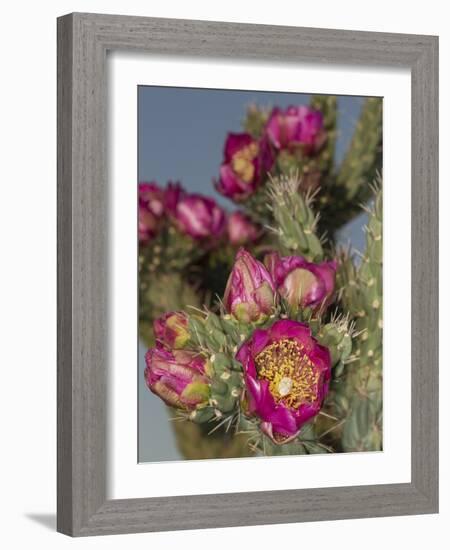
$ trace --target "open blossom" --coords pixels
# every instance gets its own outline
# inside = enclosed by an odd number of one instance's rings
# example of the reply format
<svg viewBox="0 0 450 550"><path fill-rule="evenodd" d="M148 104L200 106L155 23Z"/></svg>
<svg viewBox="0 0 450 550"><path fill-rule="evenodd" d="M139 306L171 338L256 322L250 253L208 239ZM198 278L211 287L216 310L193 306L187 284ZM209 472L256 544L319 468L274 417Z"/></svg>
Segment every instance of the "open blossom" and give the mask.
<svg viewBox="0 0 450 550"><path fill-rule="evenodd" d="M276 444L287 443L296 437L304 424L318 414L328 391L331 374L330 354L328 348L322 346L313 338L309 327L305 324L290 320L278 320L268 330L256 329L251 336L239 349L236 356L243 366L249 414L254 414L260 418L260 429Z"/></svg>
<svg viewBox="0 0 450 550"><path fill-rule="evenodd" d="M303 146L306 152L312 152L314 149L322 144L324 140L323 119L321 112L304 105L298 106L289 106L285 111L278 108L274 108L267 123L265 131L268 138L272 145L278 149L289 149L298 146Z"/></svg>
<svg viewBox="0 0 450 550"><path fill-rule="evenodd" d="M177 408L188 410L192 410L208 401L210 394L210 381L207 374L208 362L202 355L194 352L179 350L170 351L163 348L153 348L148 350L145 357L146 367L144 374L148 388L162 399L167 405Z"/></svg>
<svg viewBox="0 0 450 550"><path fill-rule="evenodd" d="M316 264L308 261L300 256L291 256L281 257L275 252L264 257L264 262L274 281L279 294L294 310L309 307L315 309L327 307L332 302L335 286L335 278L337 265L336 261L328 261Z"/></svg>
<svg viewBox="0 0 450 550"><path fill-rule="evenodd" d="M242 245L253 242L258 239L261 234L261 228L254 223L252 221L249 216L241 212L237 211L228 216L227 227L227 231L229 242L234 246Z"/></svg>
<svg viewBox="0 0 450 550"><path fill-rule="evenodd" d="M223 301L226 310L230 313L238 320L242 322L252 322L259 323L264 321L272 313L276 300L276 293L273 281L269 273L262 263L253 258L251 254L241 248L237 253L234 265L229 277L224 294Z"/></svg>
<svg viewBox="0 0 450 550"><path fill-rule="evenodd" d="M161 345L171 349L181 349L186 345L190 338L190 335L188 327L188 316L182 311L176 311L174 312L168 312L153 322L153 327L156 340L158 345Z"/></svg>
<svg viewBox="0 0 450 550"><path fill-rule="evenodd" d="M180 199L177 203L175 211L175 218L181 231L186 234L195 239L200 239L212 237L220 237L225 230L226 218L225 213L217 204L213 199L197 194L188 194Z"/></svg>
<svg viewBox="0 0 450 550"><path fill-rule="evenodd" d="M265 140L256 140L250 134L244 133L229 133L226 140L224 150L224 161L220 168L220 177L216 185L217 190L223 195L236 201L243 200L253 193L261 182L262 178L271 168L273 164L273 158L270 150Z"/></svg>
<svg viewBox="0 0 450 550"><path fill-rule="evenodd" d="M139 184L138 192L139 208L138 212L139 214L139 242L147 242L156 235L160 220L164 212L164 192L155 182L144 182Z"/></svg>

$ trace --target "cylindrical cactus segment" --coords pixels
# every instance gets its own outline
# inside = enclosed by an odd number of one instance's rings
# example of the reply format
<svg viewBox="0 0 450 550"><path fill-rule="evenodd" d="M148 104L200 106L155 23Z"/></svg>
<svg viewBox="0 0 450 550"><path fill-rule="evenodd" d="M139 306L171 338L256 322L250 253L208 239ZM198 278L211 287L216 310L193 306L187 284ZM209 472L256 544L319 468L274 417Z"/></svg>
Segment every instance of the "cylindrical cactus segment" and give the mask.
<svg viewBox="0 0 450 550"><path fill-rule="evenodd" d="M382 449L382 292L382 192L378 189L370 215L366 232L366 251L357 269L348 257L342 259L339 275L343 291L342 300L346 309L354 315L356 335L354 339L354 354L356 360L349 364L345 382L341 387L341 393L346 397L347 407L347 418L342 435L343 451L373 451Z"/></svg>
<svg viewBox="0 0 450 550"><path fill-rule="evenodd" d="M289 177L273 178L268 187L269 199L274 218L274 231L278 237L281 246L284 252L298 254L310 261L318 262L323 259L323 250L320 238L316 235L316 231L318 218L312 209L313 197L307 193L305 195L299 191L300 181L296 174L292 173Z"/></svg>

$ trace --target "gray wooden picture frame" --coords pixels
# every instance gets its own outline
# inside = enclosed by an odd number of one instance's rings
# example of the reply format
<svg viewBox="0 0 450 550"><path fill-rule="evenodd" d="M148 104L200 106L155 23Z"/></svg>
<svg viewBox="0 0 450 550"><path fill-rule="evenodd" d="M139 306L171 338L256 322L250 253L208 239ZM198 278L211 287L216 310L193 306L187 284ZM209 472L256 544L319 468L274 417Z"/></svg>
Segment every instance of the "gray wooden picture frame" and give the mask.
<svg viewBox="0 0 450 550"><path fill-rule="evenodd" d="M58 18L58 433L57 530L75 536L282 523L398 515L434 513L438 511L438 37L364 32L74 13ZM262 60L402 67L412 70L412 396L412 478L411 483L119 500L107 500L106 411L108 364L108 193L106 147L106 53L111 50L132 50L154 54L225 57Z"/></svg>

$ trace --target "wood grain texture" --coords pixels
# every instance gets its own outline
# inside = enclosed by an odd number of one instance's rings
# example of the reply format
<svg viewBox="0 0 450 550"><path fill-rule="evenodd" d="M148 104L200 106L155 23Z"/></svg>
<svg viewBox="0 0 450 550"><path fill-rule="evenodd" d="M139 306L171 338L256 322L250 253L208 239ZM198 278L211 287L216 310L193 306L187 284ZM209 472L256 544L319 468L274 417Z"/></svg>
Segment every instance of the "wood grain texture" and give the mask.
<svg viewBox="0 0 450 550"><path fill-rule="evenodd" d="M438 42L436 38L421 54L412 67L412 224L411 242L412 258L412 324L411 328L412 352L412 435L412 477L414 485L433 502L437 511L438 505L438 441L439 437L438 414L438 317L439 308L438 287L438 127Z"/></svg>
<svg viewBox="0 0 450 550"><path fill-rule="evenodd" d="M285 27L86 14L71 14L58 19L58 531L74 536L296 522L437 512L438 503L438 207L438 38L426 36ZM404 484L189 496L107 501L106 496L107 459L106 452L106 388L108 368L108 184L106 170L106 51L125 49L156 54L221 57L295 63L360 64L375 66L410 67L412 76L412 403L412 482Z"/></svg>
<svg viewBox="0 0 450 550"><path fill-rule="evenodd" d="M57 390L58 394L57 415L58 434L57 457L57 527L60 531L69 532L72 521L73 508L72 449L71 435L72 431L72 386L70 382L72 374L72 294L71 290L72 272L72 231L71 227L72 215L72 180L71 176L72 166L72 102L71 98L72 80L72 22L69 17L58 20L58 47L57 70L58 94L58 117L57 140L58 144L57 167L58 184L57 189L58 216L57 223L57 269L58 291L57 297L58 311L57 336Z"/></svg>

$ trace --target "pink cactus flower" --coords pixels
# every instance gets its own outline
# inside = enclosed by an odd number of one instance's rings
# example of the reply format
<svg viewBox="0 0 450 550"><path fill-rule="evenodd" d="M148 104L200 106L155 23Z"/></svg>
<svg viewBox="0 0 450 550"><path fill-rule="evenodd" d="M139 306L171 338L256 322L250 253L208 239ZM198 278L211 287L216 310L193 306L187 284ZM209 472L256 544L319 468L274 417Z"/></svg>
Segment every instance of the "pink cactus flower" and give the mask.
<svg viewBox="0 0 450 550"><path fill-rule="evenodd" d="M175 216L177 207L179 201L185 197L187 193L179 182L175 182L169 181L164 192L164 209L166 214L173 216Z"/></svg>
<svg viewBox="0 0 450 550"><path fill-rule="evenodd" d="M144 182L139 184L138 194L139 200L138 209L139 221L138 227L139 231L139 242L145 243L152 239L157 233L161 217L164 215L164 191L154 182Z"/></svg>
<svg viewBox="0 0 450 550"><path fill-rule="evenodd" d="M299 256L291 256L281 257L275 252L264 257L264 262L276 286L278 292L294 311L300 309L308 307L315 310L324 309L332 302L335 286L335 280L337 265L336 260L319 263L312 263Z"/></svg>
<svg viewBox="0 0 450 550"><path fill-rule="evenodd" d="M233 133L229 133L226 140L224 150L224 161L220 169L220 177L218 182L215 182L216 189L223 195L235 201L240 201L245 199L254 192L272 166L274 161L273 156L266 140L256 140L250 134L244 133L237 134Z"/></svg>
<svg viewBox="0 0 450 550"><path fill-rule="evenodd" d="M256 329L251 336L239 349L236 356L243 366L248 406L248 413L259 417L261 430L276 444L284 444L294 439L299 433L303 425L319 413L328 390L331 373L331 363L329 349L322 346L313 338L309 327L305 324L290 320L278 320L268 330Z"/></svg>
<svg viewBox="0 0 450 550"><path fill-rule="evenodd" d="M227 227L227 231L229 242L234 246L241 246L255 241L261 236L261 228L254 223L252 221L249 216L241 212L237 211L228 216Z"/></svg>
<svg viewBox="0 0 450 550"><path fill-rule="evenodd" d="M179 200L176 206L175 216L180 230L194 239L217 238L221 236L225 230L226 220L225 212L221 209L213 199L197 194L191 194L185 196Z"/></svg>
<svg viewBox="0 0 450 550"><path fill-rule="evenodd" d="M277 149L289 149L300 146L308 153L313 152L316 147L322 144L324 135L323 128L323 118L321 112L304 105L298 106L290 106L284 111L278 108L273 109L265 130L267 136L271 144Z"/></svg>

